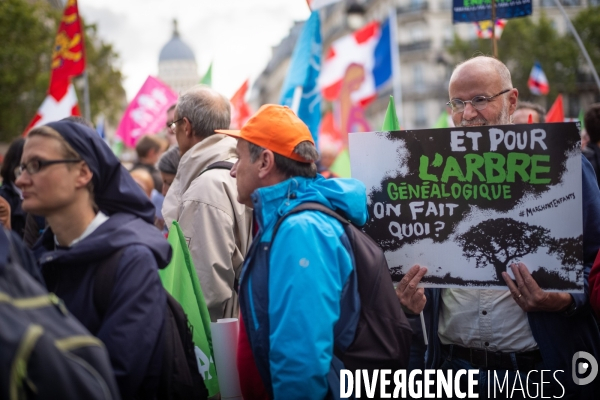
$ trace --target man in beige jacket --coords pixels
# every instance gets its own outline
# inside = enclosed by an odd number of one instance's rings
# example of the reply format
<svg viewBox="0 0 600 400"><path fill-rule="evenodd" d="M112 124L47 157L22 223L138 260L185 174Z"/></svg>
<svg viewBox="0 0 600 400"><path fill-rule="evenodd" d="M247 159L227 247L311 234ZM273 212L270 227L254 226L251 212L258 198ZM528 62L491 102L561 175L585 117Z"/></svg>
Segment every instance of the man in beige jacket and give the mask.
<svg viewBox="0 0 600 400"><path fill-rule="evenodd" d="M228 168L214 168L216 162L236 162L236 140L225 135L214 133L215 129L228 129L230 122L230 103L224 96L205 86L195 86L179 97L172 126L182 157L174 180L166 195L162 211L167 226L171 225L172 221L178 221L188 244L206 301L212 322L220 318L238 317L238 298L233 286L239 277L243 262L252 238L252 210L237 202L236 180L230 176Z"/></svg>

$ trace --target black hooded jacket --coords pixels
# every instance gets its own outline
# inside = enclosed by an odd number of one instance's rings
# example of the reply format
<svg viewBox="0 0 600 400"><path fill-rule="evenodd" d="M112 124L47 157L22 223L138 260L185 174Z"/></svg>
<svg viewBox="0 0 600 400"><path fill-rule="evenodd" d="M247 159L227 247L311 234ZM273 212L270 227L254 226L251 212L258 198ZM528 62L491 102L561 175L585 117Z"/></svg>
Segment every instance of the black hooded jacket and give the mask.
<svg viewBox="0 0 600 400"><path fill-rule="evenodd" d="M162 361L162 357L166 296L157 271L166 266L171 259L171 247L160 232L152 224L154 216L154 207L106 145L93 130L75 123L63 121L48 124L60 133L81 156L93 172L94 198L97 206L110 217L88 236L71 247L57 247L51 227L46 230L33 248L49 291L56 293L65 303L70 312L93 334L103 341L108 351L122 398L126 399L140 398L139 394L148 392L156 387ZM116 273L108 309L102 320L95 308L93 300L94 279L97 266L117 251L124 248Z"/></svg>

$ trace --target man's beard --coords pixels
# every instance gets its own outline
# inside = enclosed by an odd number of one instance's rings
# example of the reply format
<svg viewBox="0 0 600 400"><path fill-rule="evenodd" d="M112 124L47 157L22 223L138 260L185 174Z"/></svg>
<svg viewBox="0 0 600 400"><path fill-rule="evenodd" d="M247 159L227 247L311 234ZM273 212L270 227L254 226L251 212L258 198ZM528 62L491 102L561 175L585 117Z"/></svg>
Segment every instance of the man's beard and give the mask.
<svg viewBox="0 0 600 400"><path fill-rule="evenodd" d="M508 105L505 101L499 115L497 119L490 121L478 115L475 119L469 120L462 119L459 126L464 127L472 126L493 125L501 125L512 124L511 116L508 115Z"/></svg>

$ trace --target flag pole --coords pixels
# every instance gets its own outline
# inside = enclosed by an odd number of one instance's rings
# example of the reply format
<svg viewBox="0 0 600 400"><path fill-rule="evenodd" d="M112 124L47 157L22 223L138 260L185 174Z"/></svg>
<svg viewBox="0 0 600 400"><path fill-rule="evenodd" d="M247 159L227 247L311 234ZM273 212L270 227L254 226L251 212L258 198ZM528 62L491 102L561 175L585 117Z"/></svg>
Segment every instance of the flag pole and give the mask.
<svg viewBox="0 0 600 400"><path fill-rule="evenodd" d="M89 91L89 84L87 68L86 68L83 74L84 86L83 90L84 104L84 116L86 120L91 122L90 98Z"/></svg>
<svg viewBox="0 0 600 400"><path fill-rule="evenodd" d="M498 57L497 43L496 34L496 2L495 0L491 0L491 4L492 32L493 55L496 60Z"/></svg>
<svg viewBox="0 0 600 400"><path fill-rule="evenodd" d="M575 38L589 66L591 70L597 86L600 91L600 79L592 61L581 39L559 0L555 0L556 7L558 7L565 19L568 27L571 32Z"/></svg>
<svg viewBox="0 0 600 400"><path fill-rule="evenodd" d="M390 38L391 53L392 59L392 85L397 115L401 125L404 124L403 115L402 97L401 78L401 70L399 50L397 40L397 18L396 7L392 6L389 10Z"/></svg>

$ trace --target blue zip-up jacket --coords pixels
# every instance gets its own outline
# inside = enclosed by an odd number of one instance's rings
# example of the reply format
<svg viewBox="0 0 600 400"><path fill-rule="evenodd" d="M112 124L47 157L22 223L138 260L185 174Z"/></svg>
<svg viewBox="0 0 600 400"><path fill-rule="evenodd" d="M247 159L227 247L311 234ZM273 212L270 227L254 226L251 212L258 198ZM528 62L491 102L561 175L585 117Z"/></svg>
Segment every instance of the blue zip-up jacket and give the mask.
<svg viewBox="0 0 600 400"><path fill-rule="evenodd" d="M532 333L537 343L544 362L544 368L554 371L564 370L556 375L564 387L565 394L563 398L584 399L597 399L600 382L598 378L589 385L577 386L572 379L572 356L579 351L585 351L593 355L596 359L600 361L600 335L589 302L589 290L588 277L594 260L600 248L600 193L591 164L582 155L582 195L583 229L584 285L584 293L572 294L576 308L572 315L560 312L531 312L527 314ZM426 353L426 368L439 368L442 362L441 345L438 335L439 318L441 307L441 289L426 289L427 303L424 311L426 316L429 346ZM554 379L550 379L558 396L563 390L556 385Z"/></svg>
<svg viewBox="0 0 600 400"><path fill-rule="evenodd" d="M166 305L166 295L158 275L158 269L166 267L171 257L171 247L160 232L153 226L132 214L116 213L80 242L69 248L55 247L53 231L49 227L33 248L48 288L62 299L70 312L93 334L99 338L106 346L119 388L122 399L132 399L143 393L152 392L157 383L162 361L163 322ZM93 294L95 271L100 262L124 247L115 276L115 281L105 316L101 319L94 305Z"/></svg>
<svg viewBox="0 0 600 400"><path fill-rule="evenodd" d="M304 211L286 217L273 241L272 234L274 226L279 218L303 202L318 202L344 215L355 224L361 226L367 221L366 192L364 184L352 179L325 179L319 175L314 179L297 177L255 191L252 196L255 218L259 228L244 264L240 281L240 308L254 357L264 385L271 398L284 400L339 398L339 371L344 365L333 354L334 344L343 350L352 343L360 311L353 256L348 239L341 224L332 217L316 211Z"/></svg>

